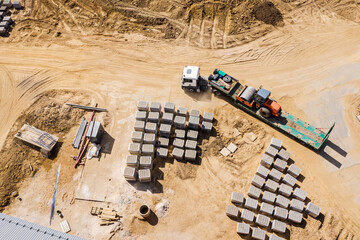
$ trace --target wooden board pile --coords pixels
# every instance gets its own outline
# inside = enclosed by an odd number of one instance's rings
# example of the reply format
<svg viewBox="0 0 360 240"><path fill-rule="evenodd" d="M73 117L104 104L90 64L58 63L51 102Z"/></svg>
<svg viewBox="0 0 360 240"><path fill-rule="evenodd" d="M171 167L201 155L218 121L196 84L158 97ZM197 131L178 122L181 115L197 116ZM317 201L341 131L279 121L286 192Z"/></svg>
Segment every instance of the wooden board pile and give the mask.
<svg viewBox="0 0 360 240"><path fill-rule="evenodd" d="M91 212L92 215L96 215L101 219L100 224L100 226L115 224L113 223L120 220L120 216L117 215L117 211L109 208L104 208L106 209L96 207L92 207Z"/></svg>

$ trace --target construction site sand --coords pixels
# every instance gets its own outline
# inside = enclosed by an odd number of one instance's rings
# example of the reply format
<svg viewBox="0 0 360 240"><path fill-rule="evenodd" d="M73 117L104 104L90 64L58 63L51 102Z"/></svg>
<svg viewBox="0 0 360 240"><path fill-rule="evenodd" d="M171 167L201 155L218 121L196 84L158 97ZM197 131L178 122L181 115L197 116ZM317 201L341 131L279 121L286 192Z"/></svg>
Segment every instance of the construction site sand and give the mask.
<svg viewBox="0 0 360 240"><path fill-rule="evenodd" d="M77 129L73 127L66 136L56 161L44 160L45 164L33 177L27 178L17 186L22 202L14 198L4 212L31 221L48 226L51 201L57 166L62 163L58 193L57 208L62 210L72 229L72 234L91 239L218 239L231 239L240 238L236 233L236 223L225 216L225 211L232 191L246 193L265 146L273 136L282 139L296 164L303 169L304 181L300 184L314 203L320 205L325 218L319 220L308 217L300 227L288 226L291 239L359 239L360 197L359 160L360 152L358 148L360 124L356 117L359 104L360 70L360 28L356 9L346 1L341 6L331 0L325 7L321 1L296 1L288 4L274 1L283 14L284 25L277 26L253 39L236 43L233 48L215 50L193 47L203 41L198 37L180 37L170 43L140 31L111 34L108 30L96 34L79 24L77 15L73 13L73 25L67 25L66 19L59 21L68 32L62 33L62 37L46 36L42 21L36 21L47 9L42 7L27 20L20 17L20 23L0 47L0 76L1 80L0 105L0 146L4 146L5 140L16 120L44 91L56 89L86 91L86 97L80 101L96 103L109 110L108 117L98 116L98 120L107 122L106 130L114 140L112 152L103 156L100 163L90 160L84 169L74 169L70 156L77 153L70 146ZM159 180L148 189L138 184L134 186L125 182L121 175L135 113L136 101L140 100L173 101L176 105L215 112L217 136L204 141L201 165L186 164L175 161L157 165ZM329 127L335 120L336 126L325 149L317 154L230 105L222 99L214 98L211 94L193 95L185 94L178 85L183 66L188 64L199 65L204 76L211 73L214 67L220 68L247 84L256 87L260 85L272 91L272 95L287 111L321 128ZM95 191L103 190L111 203L96 203L74 199L80 182L98 166L101 171L96 171L96 181L90 187L96 186ZM114 207L119 213L123 224L111 233L114 226L100 227L98 218L89 214L92 205ZM158 218L149 223L139 220L136 209L143 203L148 203L157 214ZM223 158L217 152L231 141L236 142L240 147L232 157ZM254 144L245 141L242 136L251 131L259 135ZM231 138L234 126L238 126L241 134L238 138ZM50 227L60 230L60 218L56 217ZM214 33L213 44L218 39ZM55 34L59 25L54 24ZM27 84L19 84L27 79Z"/></svg>

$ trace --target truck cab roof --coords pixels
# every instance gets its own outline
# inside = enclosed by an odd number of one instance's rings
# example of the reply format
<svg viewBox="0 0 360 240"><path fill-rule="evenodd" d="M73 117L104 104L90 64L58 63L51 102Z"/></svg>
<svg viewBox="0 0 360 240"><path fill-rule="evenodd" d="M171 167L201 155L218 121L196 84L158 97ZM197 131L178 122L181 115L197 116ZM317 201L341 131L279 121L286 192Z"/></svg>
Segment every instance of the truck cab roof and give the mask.
<svg viewBox="0 0 360 240"><path fill-rule="evenodd" d="M197 80L199 78L200 74L200 67L194 66L185 66L183 72L183 79L188 79Z"/></svg>

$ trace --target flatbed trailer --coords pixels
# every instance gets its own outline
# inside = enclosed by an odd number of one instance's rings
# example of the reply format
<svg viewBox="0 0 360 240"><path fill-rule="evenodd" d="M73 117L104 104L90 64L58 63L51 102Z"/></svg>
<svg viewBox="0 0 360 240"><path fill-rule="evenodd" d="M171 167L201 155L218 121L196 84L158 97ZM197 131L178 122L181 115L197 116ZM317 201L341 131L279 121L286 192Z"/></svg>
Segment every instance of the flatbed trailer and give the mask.
<svg viewBox="0 0 360 240"><path fill-rule="evenodd" d="M238 100L239 96L246 87L247 86L242 85L238 80L226 74L228 76L232 78L232 82L225 85L222 84L217 80L208 79L209 84L216 92L216 90L229 97L234 101L234 104L246 112L254 116L264 122L280 131L304 145L309 147L317 151L322 147L328 138L331 132L335 125L335 122L325 133L322 129L317 128L302 120L283 110L282 110L281 114L277 117L272 116L268 118L266 118L260 115L259 109L245 105ZM221 73L225 74L224 72Z"/></svg>

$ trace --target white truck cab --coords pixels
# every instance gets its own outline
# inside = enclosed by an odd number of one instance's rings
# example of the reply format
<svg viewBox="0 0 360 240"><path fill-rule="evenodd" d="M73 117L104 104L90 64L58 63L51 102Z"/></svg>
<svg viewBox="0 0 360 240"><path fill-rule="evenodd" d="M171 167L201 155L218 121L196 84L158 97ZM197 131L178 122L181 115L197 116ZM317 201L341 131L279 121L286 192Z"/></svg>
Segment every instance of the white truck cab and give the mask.
<svg viewBox="0 0 360 240"><path fill-rule="evenodd" d="M199 92L200 90L199 82L200 72L200 67L194 66L185 66L183 72L181 81L181 85L183 89L186 89L193 92L194 91Z"/></svg>

